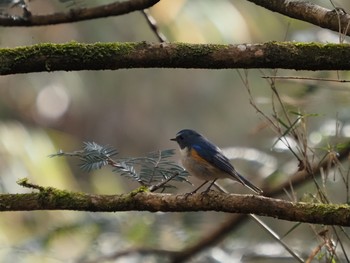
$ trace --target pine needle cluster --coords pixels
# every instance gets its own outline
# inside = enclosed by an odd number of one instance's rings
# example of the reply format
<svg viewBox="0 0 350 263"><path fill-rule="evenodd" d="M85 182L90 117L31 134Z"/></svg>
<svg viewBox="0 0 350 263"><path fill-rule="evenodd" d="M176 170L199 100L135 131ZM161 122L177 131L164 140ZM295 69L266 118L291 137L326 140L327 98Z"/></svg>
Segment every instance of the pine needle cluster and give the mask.
<svg viewBox="0 0 350 263"><path fill-rule="evenodd" d="M119 154L116 149L110 146L106 146L100 145L94 142L84 142L83 148L80 150L72 152L65 152L61 150L54 154L50 155L50 157L64 156L77 157L81 160L80 167L83 171L88 172L99 169L105 166L113 166L113 171L138 182L144 186L150 187L156 185L160 185L163 187L170 187L170 185L164 186L171 180L190 183L187 179L188 173L180 166L170 159L175 153L174 149L161 150L153 152L147 153L146 156L139 157L119 158L114 157Z"/></svg>

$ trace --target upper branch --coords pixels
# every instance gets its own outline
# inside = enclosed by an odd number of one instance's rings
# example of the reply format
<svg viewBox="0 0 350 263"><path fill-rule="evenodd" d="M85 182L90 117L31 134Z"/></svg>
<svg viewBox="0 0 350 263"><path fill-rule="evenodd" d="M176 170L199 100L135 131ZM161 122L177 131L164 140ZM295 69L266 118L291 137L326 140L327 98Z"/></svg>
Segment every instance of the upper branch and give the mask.
<svg viewBox="0 0 350 263"><path fill-rule="evenodd" d="M75 9L71 9L70 12L49 14L50 15L32 15L22 18L14 18L10 16L0 16L0 26L40 26L75 22L105 17L121 15L129 13L134 11L146 9L156 4L159 0L127 0L129 1L117 2L111 4L105 5L89 8Z"/></svg>
<svg viewBox="0 0 350 263"><path fill-rule="evenodd" d="M293 18L303 21L308 22L315 25L348 35L350 35L349 27L350 21L350 15L345 12L341 9L337 9L331 10L320 6L308 1L300 0L247 0L254 3L267 9L287 16Z"/></svg>
<svg viewBox="0 0 350 263"><path fill-rule="evenodd" d="M274 199L255 195L246 195L224 194L212 191L207 194L180 195L160 194L138 191L129 194L113 195L97 195L78 193L63 191L51 188L41 188L39 193L23 194L4 194L0 195L0 211L20 211L43 210L73 210L99 212L135 211L166 212L209 211L252 214L267 216L292 221L314 223L318 224L350 226L350 206L346 205L337 205L313 203L305 203L301 202L295 203L278 199Z"/></svg>
<svg viewBox="0 0 350 263"><path fill-rule="evenodd" d="M95 70L111 70L133 68L200 68L205 69L242 68L279 68L301 70L350 70L350 49L348 44L327 44L283 42L271 42L260 44L249 44L227 45L171 43L163 43L157 44L144 42L122 43L111 43L79 44L75 42L64 44L41 44L25 47L0 49L0 75L22 73L50 71Z"/></svg>

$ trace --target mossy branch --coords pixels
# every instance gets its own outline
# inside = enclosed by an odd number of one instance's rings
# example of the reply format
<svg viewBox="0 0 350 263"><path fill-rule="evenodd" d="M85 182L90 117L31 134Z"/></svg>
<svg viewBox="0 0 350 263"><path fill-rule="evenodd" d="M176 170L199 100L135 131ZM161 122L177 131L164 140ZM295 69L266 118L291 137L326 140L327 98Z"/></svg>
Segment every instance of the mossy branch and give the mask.
<svg viewBox="0 0 350 263"><path fill-rule="evenodd" d="M22 180L17 183L25 187L33 188L40 191L38 193L18 194L0 194L0 211L21 211L44 210L72 210L96 212L146 211L155 212L159 211L166 212L212 211L232 213L254 214L276 218L285 220L317 224L332 225L350 226L350 206L345 204L328 204L297 202L297 203L283 200L254 195L250 195L224 194L212 191L207 194L179 195L163 194L155 194L147 191L147 188L142 187L128 194L110 195L99 195L89 194L60 190L50 187L43 187L30 184L26 180Z"/></svg>
<svg viewBox="0 0 350 263"><path fill-rule="evenodd" d="M64 44L38 44L32 46L0 49L0 74L4 75L20 73L39 72L85 70L112 70L134 68L192 68L213 69L236 68L280 68L300 70L350 70L350 50L348 44L329 44L282 42L270 42L259 44L217 45L211 44L157 43L138 42L126 43L107 43L85 44L72 42Z"/></svg>

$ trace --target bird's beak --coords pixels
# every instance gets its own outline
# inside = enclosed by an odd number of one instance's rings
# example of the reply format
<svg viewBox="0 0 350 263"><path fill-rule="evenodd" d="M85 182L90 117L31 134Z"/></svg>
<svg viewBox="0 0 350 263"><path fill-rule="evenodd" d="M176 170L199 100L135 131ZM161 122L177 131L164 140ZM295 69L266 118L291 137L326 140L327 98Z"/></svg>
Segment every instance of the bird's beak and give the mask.
<svg viewBox="0 0 350 263"><path fill-rule="evenodd" d="M176 138L171 138L173 139L169 139L172 141L177 141Z"/></svg>

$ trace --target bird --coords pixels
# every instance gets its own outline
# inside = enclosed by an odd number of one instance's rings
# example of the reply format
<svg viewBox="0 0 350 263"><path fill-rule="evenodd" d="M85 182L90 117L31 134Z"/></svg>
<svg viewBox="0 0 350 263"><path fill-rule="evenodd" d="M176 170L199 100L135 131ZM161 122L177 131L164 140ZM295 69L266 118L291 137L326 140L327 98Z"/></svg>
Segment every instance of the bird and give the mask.
<svg viewBox="0 0 350 263"><path fill-rule="evenodd" d="M263 191L258 187L254 185L241 174L237 172L227 157L223 154L222 150L202 135L191 129L183 129L177 133L175 138L169 139L178 143L180 150L182 164L189 174L205 181L197 188L191 194L196 192L208 182L212 181L208 188L203 192L208 192L217 179L229 178L237 181L259 195L263 194Z"/></svg>

